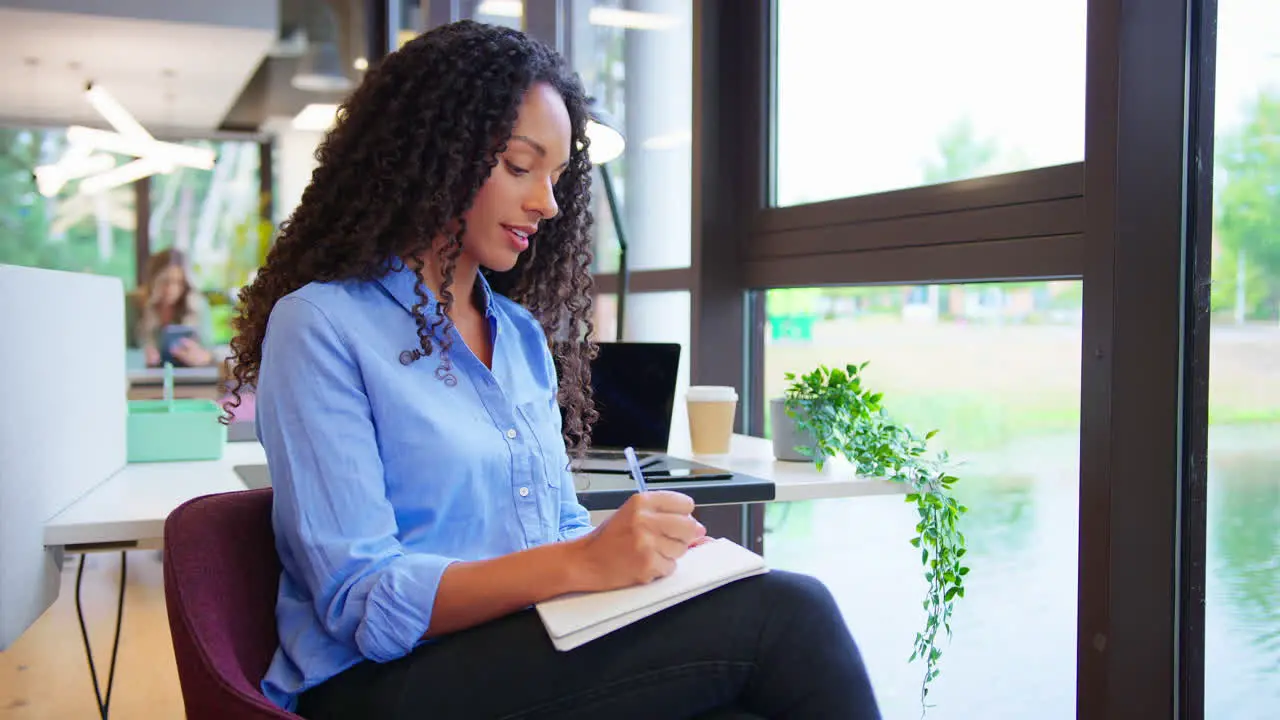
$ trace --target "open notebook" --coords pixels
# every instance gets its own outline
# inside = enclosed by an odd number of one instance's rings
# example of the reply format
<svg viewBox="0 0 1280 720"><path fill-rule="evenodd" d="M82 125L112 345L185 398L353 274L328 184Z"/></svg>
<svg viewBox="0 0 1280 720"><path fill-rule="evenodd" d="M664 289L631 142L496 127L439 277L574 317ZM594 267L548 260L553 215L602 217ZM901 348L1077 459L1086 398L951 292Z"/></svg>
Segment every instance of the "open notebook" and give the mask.
<svg viewBox="0 0 1280 720"><path fill-rule="evenodd" d="M567 651L678 603L737 580L768 572L764 559L759 555L727 539L719 538L690 549L678 562L673 574L647 584L596 593L574 593L538 603L536 609L556 648L561 651Z"/></svg>

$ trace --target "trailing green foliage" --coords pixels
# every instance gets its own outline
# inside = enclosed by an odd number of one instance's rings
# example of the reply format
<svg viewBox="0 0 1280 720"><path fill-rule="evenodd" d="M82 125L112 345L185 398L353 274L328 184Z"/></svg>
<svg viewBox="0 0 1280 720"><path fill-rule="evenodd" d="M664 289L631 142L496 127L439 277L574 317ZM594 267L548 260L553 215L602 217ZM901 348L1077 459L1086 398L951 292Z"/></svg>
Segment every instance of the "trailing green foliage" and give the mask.
<svg viewBox="0 0 1280 720"><path fill-rule="evenodd" d="M955 600L964 597L964 579L970 569L961 562L966 552L964 535L958 529L960 518L968 510L951 495L958 478L945 471L950 459L945 452L932 456L927 455L927 442L937 434L936 429L921 438L908 427L895 421L882 405L883 396L864 387L862 372L868 363L832 369L822 365L802 376L787 373L786 410L803 434L812 438L813 445L796 448L799 452L813 457L820 471L828 458L844 457L860 474L908 484L907 502L915 504L920 518L910 544L919 549L928 587L923 603L926 619L923 631L916 634L910 662L921 658L926 664L920 699L925 708L930 684L940 673L939 633L944 630L949 641Z"/></svg>

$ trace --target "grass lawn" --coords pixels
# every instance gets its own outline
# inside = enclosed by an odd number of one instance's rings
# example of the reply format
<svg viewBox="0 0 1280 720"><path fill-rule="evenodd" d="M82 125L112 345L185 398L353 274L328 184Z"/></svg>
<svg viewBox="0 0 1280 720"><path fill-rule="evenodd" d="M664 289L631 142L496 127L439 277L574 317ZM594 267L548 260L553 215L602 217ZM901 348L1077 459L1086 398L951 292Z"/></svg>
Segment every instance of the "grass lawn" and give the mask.
<svg viewBox="0 0 1280 720"><path fill-rule="evenodd" d="M865 377L874 389L884 393L889 412L918 431L940 430L933 443L955 452L994 450L1018 437L1077 430L1080 419L1080 330L1078 326L989 326L949 324L921 325L873 320L816 323L810 341L774 343L766 347L766 396L775 398L785 392L785 372L801 373L823 364L834 366L870 361ZM1210 423L1216 425L1254 424L1280 421L1280 327L1227 327L1215 329L1210 362Z"/></svg>

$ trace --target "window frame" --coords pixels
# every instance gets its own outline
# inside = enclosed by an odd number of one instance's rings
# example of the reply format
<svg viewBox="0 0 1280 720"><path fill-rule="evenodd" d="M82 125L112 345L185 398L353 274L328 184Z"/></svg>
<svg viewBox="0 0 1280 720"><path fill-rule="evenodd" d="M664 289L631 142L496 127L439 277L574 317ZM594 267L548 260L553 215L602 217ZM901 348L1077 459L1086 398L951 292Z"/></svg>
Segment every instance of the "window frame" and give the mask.
<svg viewBox="0 0 1280 720"><path fill-rule="evenodd" d="M761 428L762 289L803 285L949 283L1003 279L1084 279L1077 679L1077 715L1090 718L1156 716L1203 717L1205 470L1207 443L1208 314L1215 0L1088 2L1085 162L786 208L768 206L775 146L770 135L774 5L766 0L703 0L695 9L693 383L743 383L753 400L746 427ZM734 123L721 123L722 108L733 108Z"/></svg>

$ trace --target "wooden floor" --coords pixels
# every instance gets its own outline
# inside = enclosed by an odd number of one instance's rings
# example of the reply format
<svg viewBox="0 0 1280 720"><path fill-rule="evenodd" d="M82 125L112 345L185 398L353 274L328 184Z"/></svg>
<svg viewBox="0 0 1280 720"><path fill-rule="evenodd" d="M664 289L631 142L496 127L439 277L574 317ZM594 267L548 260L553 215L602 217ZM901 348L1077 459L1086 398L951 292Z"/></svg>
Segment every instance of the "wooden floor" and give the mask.
<svg viewBox="0 0 1280 720"><path fill-rule="evenodd" d="M0 720L88 720L99 717L75 608L75 578L80 556L67 557L58 601L16 642L0 655ZM184 718L184 714L164 602L161 562L156 550L129 551L127 593L110 712L112 720ZM82 587L82 603L102 690L105 694L115 620L120 565L119 552L88 554Z"/></svg>

